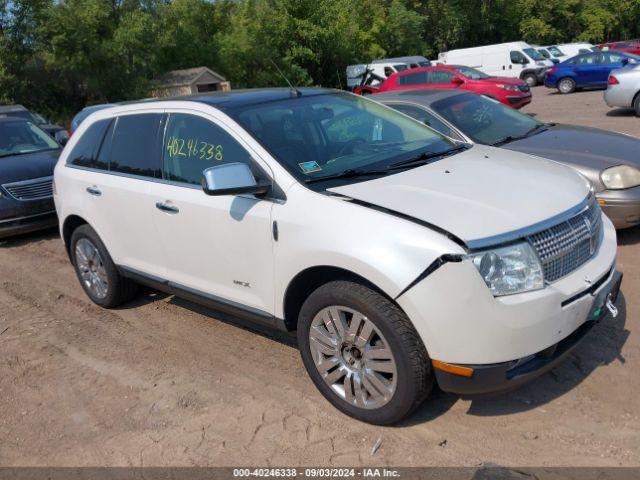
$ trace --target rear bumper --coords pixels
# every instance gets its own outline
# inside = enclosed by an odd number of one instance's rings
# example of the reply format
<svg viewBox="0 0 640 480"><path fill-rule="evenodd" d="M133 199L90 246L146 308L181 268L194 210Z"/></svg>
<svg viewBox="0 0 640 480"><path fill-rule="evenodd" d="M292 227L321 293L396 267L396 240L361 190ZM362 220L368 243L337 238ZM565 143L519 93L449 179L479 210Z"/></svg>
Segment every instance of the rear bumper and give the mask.
<svg viewBox="0 0 640 480"><path fill-rule="evenodd" d="M606 190L596 195L601 204L603 211L610 219L617 229L627 228L640 225L640 186L622 190Z"/></svg>
<svg viewBox="0 0 640 480"><path fill-rule="evenodd" d="M580 343L597 322L606 316L605 304L607 299L616 300L622 280L622 274L614 270L606 279L605 283L592 293L587 291L586 295L590 295L594 299L586 321L579 326L576 330L559 342L531 356L509 362L487 365L463 365L473 369L473 374L469 377L452 374L439 369L434 369L439 387L444 391L461 395L472 395L507 392L516 389L552 369L562 362Z"/></svg>

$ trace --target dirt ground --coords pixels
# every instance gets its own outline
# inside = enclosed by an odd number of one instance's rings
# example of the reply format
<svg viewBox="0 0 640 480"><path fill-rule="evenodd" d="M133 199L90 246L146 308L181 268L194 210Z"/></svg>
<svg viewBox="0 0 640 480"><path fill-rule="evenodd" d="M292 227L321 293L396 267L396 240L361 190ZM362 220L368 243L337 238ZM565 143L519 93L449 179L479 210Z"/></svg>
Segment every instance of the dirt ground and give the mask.
<svg viewBox="0 0 640 480"><path fill-rule="evenodd" d="M322 398L306 375L293 340L285 335L252 332L190 303L150 291L120 309L108 311L94 306L81 290L55 231L30 235L4 242L0 247L0 465L23 466L142 466L185 465L215 466L374 465L476 465L489 462L511 466L640 466L640 228L619 234L619 267L625 274L619 317L599 324L566 363L519 391L491 398L465 400L438 392L401 426L383 428L362 424L341 414ZM640 136L640 120L619 109L608 114L600 92L584 92L564 97L543 88L535 88L533 104L525 109L544 120L598 126ZM381 439L380 448L372 455L372 448Z"/></svg>

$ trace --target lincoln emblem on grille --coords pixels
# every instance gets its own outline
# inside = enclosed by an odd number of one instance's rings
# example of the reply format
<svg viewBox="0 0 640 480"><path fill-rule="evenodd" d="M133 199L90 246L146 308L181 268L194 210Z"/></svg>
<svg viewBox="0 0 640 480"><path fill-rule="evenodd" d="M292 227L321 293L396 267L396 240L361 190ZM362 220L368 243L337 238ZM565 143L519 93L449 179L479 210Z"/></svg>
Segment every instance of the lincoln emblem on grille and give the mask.
<svg viewBox="0 0 640 480"><path fill-rule="evenodd" d="M596 237L593 233L592 227L592 223L591 222L587 216L584 216L583 219L587 229L589 237L589 254L592 255L595 251L596 241Z"/></svg>

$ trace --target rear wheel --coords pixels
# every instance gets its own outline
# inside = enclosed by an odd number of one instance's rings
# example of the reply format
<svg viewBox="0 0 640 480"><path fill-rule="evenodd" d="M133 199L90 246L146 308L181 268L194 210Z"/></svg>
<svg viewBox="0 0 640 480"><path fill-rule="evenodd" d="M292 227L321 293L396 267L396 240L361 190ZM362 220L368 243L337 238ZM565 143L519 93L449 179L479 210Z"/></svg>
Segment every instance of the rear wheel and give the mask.
<svg viewBox="0 0 640 480"><path fill-rule="evenodd" d="M564 78L563 78L558 82L557 87L560 93L565 94L573 93L576 89L576 82L572 78L566 77Z"/></svg>
<svg viewBox="0 0 640 480"><path fill-rule="evenodd" d="M362 421L381 425L394 423L405 417L425 399L434 383L427 352L419 336L405 314L392 302L377 292L358 283L343 281L336 281L321 286L308 297L301 310L298 326L298 342L302 358L308 373L318 389L333 405L343 412Z"/></svg>
<svg viewBox="0 0 640 480"><path fill-rule="evenodd" d="M529 87L533 87L537 85L538 84L538 80L535 74L529 73L530 74L525 74L522 79L526 82Z"/></svg>
<svg viewBox="0 0 640 480"><path fill-rule="evenodd" d="M106 248L95 231L90 226L85 224L77 228L71 236L70 250L73 263L78 278L84 291L94 303L106 308L114 307L132 298L137 290L137 285L131 280L121 276L118 271Z"/></svg>
<svg viewBox="0 0 640 480"><path fill-rule="evenodd" d="M640 117L640 91L636 96L634 100L633 107L635 111L636 116Z"/></svg>

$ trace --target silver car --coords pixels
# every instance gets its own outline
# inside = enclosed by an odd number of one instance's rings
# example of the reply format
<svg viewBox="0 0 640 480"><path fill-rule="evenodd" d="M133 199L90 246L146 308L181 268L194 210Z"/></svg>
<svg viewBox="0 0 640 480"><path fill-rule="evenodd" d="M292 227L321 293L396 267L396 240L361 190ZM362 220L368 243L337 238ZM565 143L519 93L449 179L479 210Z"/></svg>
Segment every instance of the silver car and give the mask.
<svg viewBox="0 0 640 480"><path fill-rule="evenodd" d="M373 99L402 112L430 126L441 133L458 141L496 146L558 161L574 168L590 181L595 189L597 198L604 211L618 229L640 225L640 140L631 136L588 127L541 122L489 98L471 92L447 89L397 91L372 95Z"/></svg>
<svg viewBox="0 0 640 480"><path fill-rule="evenodd" d="M617 107L634 108L637 116L640 116L640 65L633 68L625 68L613 70L609 76L608 85L604 95L605 102L611 107Z"/></svg>

